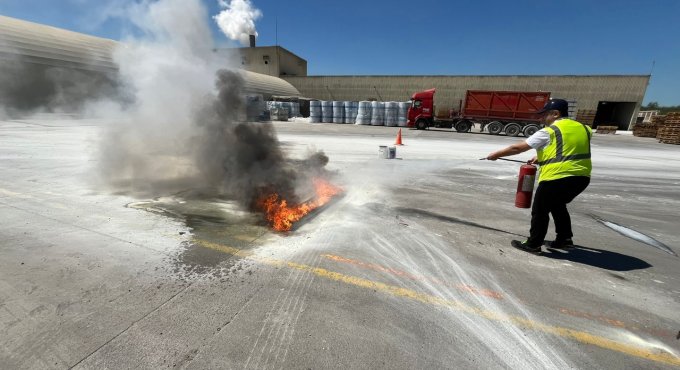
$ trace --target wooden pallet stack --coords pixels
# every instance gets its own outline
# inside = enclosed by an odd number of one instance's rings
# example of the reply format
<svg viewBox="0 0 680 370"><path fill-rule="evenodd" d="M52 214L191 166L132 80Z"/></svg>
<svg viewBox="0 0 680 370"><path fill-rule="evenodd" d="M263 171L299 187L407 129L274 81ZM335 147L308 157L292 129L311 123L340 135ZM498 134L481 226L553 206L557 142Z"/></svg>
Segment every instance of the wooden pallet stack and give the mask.
<svg viewBox="0 0 680 370"><path fill-rule="evenodd" d="M633 135L639 137L651 137L656 138L659 126L653 123L642 123L636 124L633 128Z"/></svg>
<svg viewBox="0 0 680 370"><path fill-rule="evenodd" d="M657 115L652 117L652 123L646 123L636 124L633 128L633 135L640 137L652 137L657 138L659 128L663 127L666 122L666 115ZM674 118L674 113L670 115Z"/></svg>
<svg viewBox="0 0 680 370"><path fill-rule="evenodd" d="M658 139L660 143L680 145L680 124L669 124L659 128L657 135L657 139Z"/></svg>
<svg viewBox="0 0 680 370"><path fill-rule="evenodd" d="M595 110L585 110L581 109L577 111L576 116L576 121L589 126L592 127L595 118L596 112Z"/></svg>
<svg viewBox="0 0 680 370"><path fill-rule="evenodd" d="M680 124L680 112L669 112L671 113L667 113L664 117L664 124Z"/></svg>
<svg viewBox="0 0 680 370"><path fill-rule="evenodd" d="M618 126L607 126L606 124L604 125L599 125L596 130L596 133L601 134L616 134L616 132L618 128Z"/></svg>
<svg viewBox="0 0 680 370"><path fill-rule="evenodd" d="M652 123L660 126L665 124L666 116L667 115L657 115L653 117L652 118ZM677 112L671 112L671 114L672 114Z"/></svg>
<svg viewBox="0 0 680 370"><path fill-rule="evenodd" d="M665 117L663 125L659 127L656 138L662 143L669 144L673 144L680 145L680 112L669 112Z"/></svg>

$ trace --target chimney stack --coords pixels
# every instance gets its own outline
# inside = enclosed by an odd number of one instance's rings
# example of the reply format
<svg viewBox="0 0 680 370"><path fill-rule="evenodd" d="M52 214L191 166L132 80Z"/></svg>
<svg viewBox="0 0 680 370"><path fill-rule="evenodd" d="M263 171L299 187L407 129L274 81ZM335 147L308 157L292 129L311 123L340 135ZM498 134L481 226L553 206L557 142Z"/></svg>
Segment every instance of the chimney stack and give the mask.
<svg viewBox="0 0 680 370"><path fill-rule="evenodd" d="M255 35L249 35L250 45L250 47L255 47L256 45L256 39Z"/></svg>

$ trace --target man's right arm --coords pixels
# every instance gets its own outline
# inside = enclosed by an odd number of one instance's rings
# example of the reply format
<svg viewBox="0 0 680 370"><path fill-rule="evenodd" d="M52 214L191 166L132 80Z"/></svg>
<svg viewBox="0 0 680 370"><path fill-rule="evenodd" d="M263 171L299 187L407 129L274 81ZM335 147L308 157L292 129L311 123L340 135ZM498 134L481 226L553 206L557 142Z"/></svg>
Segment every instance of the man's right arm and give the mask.
<svg viewBox="0 0 680 370"><path fill-rule="evenodd" d="M526 140L527 145L534 149L539 150L545 147L550 144L550 135L546 129L541 129L532 135L528 138ZM537 156L535 156L526 162L529 164L533 165L537 163Z"/></svg>
<svg viewBox="0 0 680 370"><path fill-rule="evenodd" d="M526 143L532 148L538 150L544 148L550 144L550 135L545 128L536 132L528 138L526 139Z"/></svg>

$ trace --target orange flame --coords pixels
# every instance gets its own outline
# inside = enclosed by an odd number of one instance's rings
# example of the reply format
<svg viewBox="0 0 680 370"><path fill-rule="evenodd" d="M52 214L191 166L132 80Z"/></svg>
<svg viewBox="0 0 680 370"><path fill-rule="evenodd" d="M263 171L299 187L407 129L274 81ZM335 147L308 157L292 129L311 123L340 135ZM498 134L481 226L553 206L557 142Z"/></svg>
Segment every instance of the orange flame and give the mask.
<svg viewBox="0 0 680 370"><path fill-rule="evenodd" d="M292 228L293 224L315 209L327 204L335 195L339 194L342 190L323 179L318 178L313 180L316 195L314 199L294 206L289 206L287 201L275 193L262 197L258 203L259 208L263 211L267 220L271 225L272 228L278 231L288 231Z"/></svg>

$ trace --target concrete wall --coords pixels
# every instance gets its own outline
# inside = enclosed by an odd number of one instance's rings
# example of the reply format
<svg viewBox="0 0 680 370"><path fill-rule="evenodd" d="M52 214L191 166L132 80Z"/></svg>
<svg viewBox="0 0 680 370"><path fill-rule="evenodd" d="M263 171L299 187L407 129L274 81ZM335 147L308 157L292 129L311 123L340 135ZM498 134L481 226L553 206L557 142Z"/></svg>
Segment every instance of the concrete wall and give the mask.
<svg viewBox="0 0 680 370"><path fill-rule="evenodd" d="M277 77L282 76L307 76L307 61L299 57L286 49L279 46L268 46L266 47L250 47L237 49L240 54L240 67L249 71Z"/></svg>
<svg viewBox="0 0 680 370"><path fill-rule="evenodd" d="M459 100L464 99L467 89L525 91L550 91L552 97L577 101L577 109L596 110L600 101L621 102L635 102L635 111L620 124L624 130L634 122L644 97L649 79L649 75L595 75L593 76L311 76L303 77L281 76L295 86L304 97L326 100L361 100L374 99L386 101L407 101L414 92L437 87L436 103L438 109L458 108Z"/></svg>
<svg viewBox="0 0 680 370"><path fill-rule="evenodd" d="M301 58L287 50L283 48L279 47L279 59L280 67L279 76L307 76L307 62L305 59Z"/></svg>

